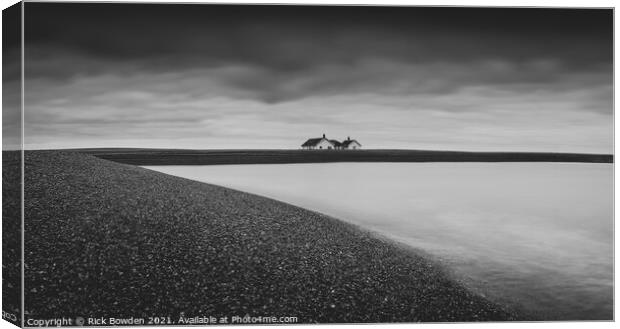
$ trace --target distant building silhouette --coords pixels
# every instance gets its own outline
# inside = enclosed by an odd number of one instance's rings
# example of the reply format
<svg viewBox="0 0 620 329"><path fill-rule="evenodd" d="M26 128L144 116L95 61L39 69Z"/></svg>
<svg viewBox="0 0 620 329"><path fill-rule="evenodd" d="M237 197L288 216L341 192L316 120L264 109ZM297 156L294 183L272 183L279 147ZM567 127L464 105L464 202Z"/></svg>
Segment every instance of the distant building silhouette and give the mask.
<svg viewBox="0 0 620 329"><path fill-rule="evenodd" d="M341 149L357 149L361 148L362 145L357 141L353 139L352 141L349 136L348 138L347 136L347 140L343 141L341 144Z"/></svg>
<svg viewBox="0 0 620 329"><path fill-rule="evenodd" d="M309 150L324 149L328 150L331 149L335 149L352 150L361 148L362 145L357 141L348 137L346 141L340 142L338 140L332 139L331 140L326 138L324 133L323 136L319 138L311 138L309 139L301 145L302 149Z"/></svg>

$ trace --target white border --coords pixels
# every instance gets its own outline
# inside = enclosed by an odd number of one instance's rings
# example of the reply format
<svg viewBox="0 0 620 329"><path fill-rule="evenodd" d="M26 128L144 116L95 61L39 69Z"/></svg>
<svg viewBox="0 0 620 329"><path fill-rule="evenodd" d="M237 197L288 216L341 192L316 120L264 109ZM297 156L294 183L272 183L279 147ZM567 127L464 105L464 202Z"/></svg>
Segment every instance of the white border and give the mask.
<svg viewBox="0 0 620 329"><path fill-rule="evenodd" d="M568 7L575 8L582 7L615 8L615 1L605 0L575 1L559 0L474 0L395 0L383 1L377 0L373 1L365 0L338 0L275 1L255 0L234 1L224 0L196 1L170 0L136 0L130 1L108 0L104 2L188 3L222 3L227 4L234 3L257 4L304 4L335 5L339 4L348 5L384 5L429 6L478 6L501 7ZM475 323L453 324L420 324L424 327L443 328L512 328L524 326L531 328L608 328L615 327L615 322L545 322L533 323L512 322L508 323ZM420 326L413 324L350 325L320 325L321 328L363 328L373 327L384 328L402 328ZM615 50L616 38L619 32L614 18L614 83L618 74L615 65L619 58L618 54ZM22 65L22 148L24 141L23 118L24 85ZM0 0L2 10L18 2L14 0ZM0 329L15 327L6 321L0 321ZM619 154L617 136L614 134L614 155ZM614 133L619 119L614 114ZM617 186L618 178L615 174L615 164L614 166L614 186ZM618 93L614 85L614 112L615 114L615 99ZM91 0L68 1L69 2L99 2ZM614 209L618 202L617 196L614 192ZM615 302L619 296L617 288L614 292ZM618 255L618 245L614 243L615 255ZM282 326L261 326L261 328L276 328ZM617 272L614 272L614 279L617 283ZM22 48L23 46L23 31L22 27ZM614 307L614 319L616 316L616 312ZM183 327L166 327L170 328L185 328ZM232 326L238 329L242 326ZM614 237L616 229L614 224ZM22 191L22 203L23 201L23 189ZM0 126L2 120L0 115Z"/></svg>

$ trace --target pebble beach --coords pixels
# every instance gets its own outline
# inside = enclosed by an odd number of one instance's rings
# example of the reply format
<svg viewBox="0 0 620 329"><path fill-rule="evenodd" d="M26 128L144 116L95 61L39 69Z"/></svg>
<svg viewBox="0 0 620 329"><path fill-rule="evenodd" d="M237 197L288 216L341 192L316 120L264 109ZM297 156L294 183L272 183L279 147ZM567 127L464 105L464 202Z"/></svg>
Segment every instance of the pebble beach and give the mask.
<svg viewBox="0 0 620 329"><path fill-rule="evenodd" d="M45 151L25 151L25 302L26 318L81 317L168 317L177 325L180 318L250 316L296 317L298 323L453 322L517 320L515 314L469 290L452 278L443 267L423 253L403 247L343 221L268 198L164 174L131 165L117 163L77 152Z"/></svg>

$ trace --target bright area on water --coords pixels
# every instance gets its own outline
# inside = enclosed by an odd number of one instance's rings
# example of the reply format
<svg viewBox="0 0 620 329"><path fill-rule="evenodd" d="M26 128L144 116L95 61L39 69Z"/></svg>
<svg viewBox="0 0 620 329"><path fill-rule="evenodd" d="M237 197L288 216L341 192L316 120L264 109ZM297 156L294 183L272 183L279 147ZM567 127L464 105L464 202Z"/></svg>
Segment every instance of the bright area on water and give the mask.
<svg viewBox="0 0 620 329"><path fill-rule="evenodd" d="M209 166L150 166L146 168L194 180L216 184L265 196L330 215L381 233L386 236L427 252L443 262L461 282L489 298L546 320L561 319L611 319L613 315L613 164L557 163L328 163L324 164L223 165Z"/></svg>

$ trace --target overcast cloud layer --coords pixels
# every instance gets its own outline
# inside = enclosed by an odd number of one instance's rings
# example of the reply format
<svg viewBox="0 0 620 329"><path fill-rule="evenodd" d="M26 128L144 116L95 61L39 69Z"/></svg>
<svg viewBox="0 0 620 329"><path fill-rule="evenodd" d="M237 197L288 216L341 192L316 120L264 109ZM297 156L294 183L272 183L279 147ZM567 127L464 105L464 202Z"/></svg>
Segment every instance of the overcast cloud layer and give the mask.
<svg viewBox="0 0 620 329"><path fill-rule="evenodd" d="M612 10L417 8L195 5L68 4L26 3L25 127L27 148L112 147L236 148L298 148L305 139L326 133L331 138L343 139L348 135L359 140L365 148L394 148L612 153ZM18 83L19 69L4 75L5 83Z"/></svg>

